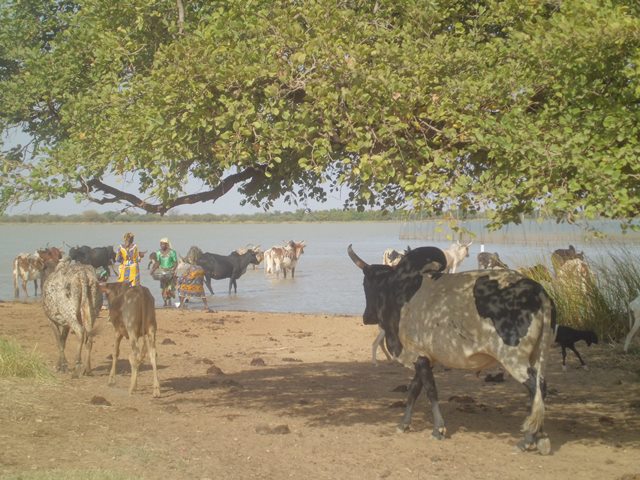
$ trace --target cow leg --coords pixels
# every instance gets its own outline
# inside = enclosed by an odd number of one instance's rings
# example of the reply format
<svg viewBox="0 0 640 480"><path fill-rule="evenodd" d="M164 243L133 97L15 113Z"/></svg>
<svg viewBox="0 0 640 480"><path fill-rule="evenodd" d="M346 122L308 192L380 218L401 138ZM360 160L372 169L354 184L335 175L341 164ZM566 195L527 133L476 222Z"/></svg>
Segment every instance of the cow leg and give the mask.
<svg viewBox="0 0 640 480"><path fill-rule="evenodd" d="M156 335L155 330L145 335L145 340L147 349L149 353L150 361L153 371L153 397L160 397L160 387L157 370L157 353L155 343L155 339Z"/></svg>
<svg viewBox="0 0 640 480"><path fill-rule="evenodd" d="M416 363L416 371L421 377L427 397L431 404L434 425L433 427L432 436L439 440L445 439L446 429L443 417L442 417L439 406L437 390L430 361L425 357L420 357Z"/></svg>
<svg viewBox="0 0 640 480"><path fill-rule="evenodd" d="M22 285L25 296L25 297L29 297L27 289L27 280L22 279Z"/></svg>
<svg viewBox="0 0 640 480"><path fill-rule="evenodd" d="M38 297L38 279L34 279L33 281L34 283L34 296Z"/></svg>
<svg viewBox="0 0 640 480"><path fill-rule="evenodd" d="M409 429L413 412L413 408L416 400L422 390L423 384L421 376L418 372L417 361L416 363L416 372L408 388L408 394L405 411L403 418L397 429L399 433L407 432Z"/></svg>
<svg viewBox="0 0 640 480"><path fill-rule="evenodd" d="M380 326L379 328L379 332L377 336L372 345L372 363L377 366L377 358L376 360L378 346L380 347L389 362L393 359L389 354L384 344L385 332Z"/></svg>
<svg viewBox="0 0 640 480"><path fill-rule="evenodd" d="M430 361L425 357L419 357L415 365L416 373L409 387L409 393L407 401L407 405L403 419L398 428L400 432L408 431L411 420L414 405L417 398L423 386L424 386L427 396L430 401L432 409L434 427L432 433L433 437L440 440L445 438L446 428L439 407L437 391Z"/></svg>
<svg viewBox="0 0 640 480"><path fill-rule="evenodd" d="M131 370L131 376L129 392L130 396L136 388L137 382L138 369L140 362L140 353L138 347L138 339L131 335L130 337L131 352L129 358Z"/></svg>
<svg viewBox="0 0 640 480"><path fill-rule="evenodd" d="M123 337L123 335L116 330L114 340L114 346L112 356L112 364L109 376L108 385L115 385L116 368L117 362L119 355L120 343Z"/></svg>
<svg viewBox="0 0 640 480"><path fill-rule="evenodd" d="M86 362L83 374L88 376L92 374L91 359L91 355L93 343L93 338L90 332L87 332L85 339L86 353Z"/></svg>
<svg viewBox="0 0 640 480"><path fill-rule="evenodd" d="M567 367L566 366L566 356L567 358L566 348L563 344L561 347L562 359L562 367L563 371L566 371Z"/></svg>
<svg viewBox="0 0 640 480"><path fill-rule="evenodd" d="M68 334L69 330L69 326L64 326L60 327L55 323L51 321L51 326L58 346L59 352L59 358L57 366L57 370L62 372L66 372L67 368L67 361L64 352L66 341Z"/></svg>
<svg viewBox="0 0 640 480"><path fill-rule="evenodd" d="M293 280L295 273L295 268L292 268L291 271L291 277Z"/></svg>
<svg viewBox="0 0 640 480"><path fill-rule="evenodd" d="M76 357L75 367L72 376L74 378L79 378L84 372L82 361L82 350L84 345L87 340L87 333L84 328L81 328L80 331L74 330L79 340L79 345Z"/></svg>
<svg viewBox="0 0 640 480"><path fill-rule="evenodd" d="M205 273L205 284L210 292L211 295L214 295L211 284L211 276Z"/></svg>
<svg viewBox="0 0 640 480"><path fill-rule="evenodd" d="M587 368L586 364L581 356L575 347L575 345L571 345L570 347L569 345L569 349L575 353L580 362L582 367L586 369Z"/></svg>

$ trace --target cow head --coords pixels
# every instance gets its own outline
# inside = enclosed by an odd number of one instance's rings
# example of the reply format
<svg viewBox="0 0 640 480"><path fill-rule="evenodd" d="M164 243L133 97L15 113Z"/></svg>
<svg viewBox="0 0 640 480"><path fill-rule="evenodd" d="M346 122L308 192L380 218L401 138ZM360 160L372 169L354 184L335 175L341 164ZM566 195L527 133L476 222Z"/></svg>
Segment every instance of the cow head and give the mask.
<svg viewBox="0 0 640 480"><path fill-rule="evenodd" d="M409 301L422 284L423 274L436 274L443 271L446 267L446 258L443 251L434 247L422 247L408 251L396 267L381 265L370 265L360 259L349 244L348 254L351 259L364 273L363 287L364 287L366 304L363 319L364 324L377 324L384 330L388 351L397 356L402 352L402 345L398 337L398 332L401 307Z"/></svg>

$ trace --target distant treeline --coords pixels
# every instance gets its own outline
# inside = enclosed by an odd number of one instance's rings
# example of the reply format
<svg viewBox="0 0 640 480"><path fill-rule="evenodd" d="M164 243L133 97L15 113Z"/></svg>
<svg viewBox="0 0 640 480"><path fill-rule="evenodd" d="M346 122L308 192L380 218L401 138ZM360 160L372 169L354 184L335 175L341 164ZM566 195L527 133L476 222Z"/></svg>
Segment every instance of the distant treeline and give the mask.
<svg viewBox="0 0 640 480"><path fill-rule="evenodd" d="M409 213L405 211L363 211L334 209L318 211L300 209L293 212L282 212L278 211L252 214L170 214L163 216L152 214L144 214L113 212L106 212L100 213L91 209L79 214L68 215L40 214L6 215L0 216L0 223L162 223L271 223L294 222L337 222L368 221L404 221L408 219Z"/></svg>

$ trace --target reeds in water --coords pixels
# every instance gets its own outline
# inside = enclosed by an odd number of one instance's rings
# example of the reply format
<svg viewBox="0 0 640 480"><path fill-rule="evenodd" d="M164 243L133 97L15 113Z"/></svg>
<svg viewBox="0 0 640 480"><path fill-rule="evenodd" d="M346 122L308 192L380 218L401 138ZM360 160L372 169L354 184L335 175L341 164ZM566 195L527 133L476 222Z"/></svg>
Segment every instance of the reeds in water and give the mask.
<svg viewBox="0 0 640 480"><path fill-rule="evenodd" d="M623 248L612 251L607 257L588 264L589 274L585 276L578 272L569 271L562 275L557 275L557 268L547 267L546 274L544 269L532 269L526 272L527 276L541 283L555 302L557 313L557 320L559 324L585 330L593 330L603 342L621 342L629 329L628 302L640 294L640 259ZM548 271L556 273L549 276Z"/></svg>

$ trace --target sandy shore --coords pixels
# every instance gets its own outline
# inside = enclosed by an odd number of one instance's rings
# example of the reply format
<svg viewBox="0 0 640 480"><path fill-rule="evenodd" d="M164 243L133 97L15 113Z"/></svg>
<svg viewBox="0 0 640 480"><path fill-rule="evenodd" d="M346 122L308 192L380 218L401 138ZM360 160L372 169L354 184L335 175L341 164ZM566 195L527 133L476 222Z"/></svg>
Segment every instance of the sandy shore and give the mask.
<svg viewBox="0 0 640 480"><path fill-rule="evenodd" d="M406 394L402 392L413 372L382 360L377 368L370 363L370 347L378 329L362 325L360 317L242 312L205 312L158 309L158 343L161 398L151 398L151 369L146 363L140 375L138 392L128 396L128 345L123 344L116 387L107 387L113 331L104 311L99 317L93 353L94 375L72 380L68 374L56 374L56 381L43 384L30 380L0 379L0 477L37 470L103 470L131 478L162 479L248 478L357 479L524 479L640 479L640 355L623 355L619 345L578 346L592 369L577 369L577 360L571 355L569 372L561 371L559 349L554 347L547 375L551 391L547 404L546 428L553 444L551 456L517 453L513 447L520 438L519 428L526 415L526 390L510 378L502 383L490 383L470 372L437 370L436 379L449 436L445 441L431 440L431 413L421 395L410 433L395 433ZM15 339L25 348L37 351L53 369L57 356L53 335L39 303L0 303L0 337ZM72 359L77 347L77 338L70 336L66 358Z"/></svg>

